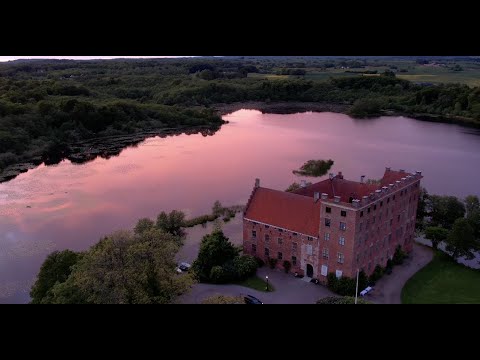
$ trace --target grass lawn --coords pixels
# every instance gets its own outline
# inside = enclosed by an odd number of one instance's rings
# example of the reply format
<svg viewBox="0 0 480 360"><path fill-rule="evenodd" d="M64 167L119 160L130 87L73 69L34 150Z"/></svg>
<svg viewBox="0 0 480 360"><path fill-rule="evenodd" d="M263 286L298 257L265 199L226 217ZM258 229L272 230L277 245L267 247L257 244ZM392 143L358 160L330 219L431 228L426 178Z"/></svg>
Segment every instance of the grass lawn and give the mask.
<svg viewBox="0 0 480 360"><path fill-rule="evenodd" d="M403 303L441 304L454 303L473 303L480 304L480 270L474 270L454 262L446 255L438 251L431 262L412 277L407 282L402 290L401 298Z"/></svg>
<svg viewBox="0 0 480 360"><path fill-rule="evenodd" d="M239 285L247 287L260 291L266 292L266 281L262 279L257 276L252 277L240 282L235 283ZM269 292L274 291L274 288L270 282L269 282L268 286L269 288Z"/></svg>

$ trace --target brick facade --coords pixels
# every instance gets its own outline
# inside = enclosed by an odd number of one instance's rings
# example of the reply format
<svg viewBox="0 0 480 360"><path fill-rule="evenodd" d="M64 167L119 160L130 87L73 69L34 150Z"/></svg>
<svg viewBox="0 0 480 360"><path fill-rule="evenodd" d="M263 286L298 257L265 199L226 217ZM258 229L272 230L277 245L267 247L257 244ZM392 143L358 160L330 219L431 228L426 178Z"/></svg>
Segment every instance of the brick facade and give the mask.
<svg viewBox="0 0 480 360"><path fill-rule="evenodd" d="M421 173L408 174L402 170L393 173L388 167L383 179L383 186L378 185L376 190L358 199L347 194L338 194L332 196L327 193L315 193L311 200L320 206L318 228L313 235L310 225L306 234L301 232L297 225L297 229L287 229L288 222L283 220L278 224L262 222L262 218L272 218L260 212L263 203L255 203L256 210L249 212L249 207L259 188L258 180L250 198L244 215L243 226L243 252L262 258L266 263L270 257L278 259L276 268L283 268L283 263L286 259L292 264L291 271L316 278L326 283L326 275L331 272L341 276L355 277L357 269L363 269L368 276L373 272L376 265L386 266L388 258L392 258L397 244L406 252L412 251L417 206L420 187ZM340 173L336 176L340 180L337 189L346 189L351 183L358 188L371 190L371 185L347 182ZM326 182L336 180L332 177L324 182L311 185L314 190L316 186L325 186ZM275 211L275 204L270 204L269 208L264 207L265 212ZM307 189L303 190L302 201L308 196ZM287 195L291 197L281 200L288 203L293 195ZM335 184L331 184L332 189L335 193ZM308 269L313 270L312 274L307 274Z"/></svg>

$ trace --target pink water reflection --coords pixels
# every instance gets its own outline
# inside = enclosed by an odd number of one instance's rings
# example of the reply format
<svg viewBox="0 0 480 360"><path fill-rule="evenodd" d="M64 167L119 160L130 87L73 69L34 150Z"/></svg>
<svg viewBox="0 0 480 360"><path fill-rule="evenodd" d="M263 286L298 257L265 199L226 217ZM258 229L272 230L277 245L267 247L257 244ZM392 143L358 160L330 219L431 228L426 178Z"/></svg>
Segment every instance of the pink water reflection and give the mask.
<svg viewBox="0 0 480 360"><path fill-rule="evenodd" d="M310 113L286 115L263 114L253 110L242 110L224 117L230 122L214 135L205 137L200 134L148 139L136 147L125 149L121 154L108 160L100 158L82 165L75 165L66 160L55 166L42 166L21 175L7 183L0 184L0 284L8 282L24 282L33 278L50 248L82 250L94 243L102 236L116 229L130 227L142 216L154 217L162 210L180 209L193 216L209 212L214 201L219 200L225 204L242 204L246 202L256 177L260 177L262 185L283 190L292 182L300 180L290 172L309 159L332 159L336 162L331 171L342 171L347 178L358 179L361 174L373 179L383 175L385 165L410 171L423 170L428 191L435 193L449 193L462 196L470 193L479 194L476 178L480 175L480 139L475 132L467 133L458 126L421 122L406 118L382 118L371 120L354 120L345 115L329 113ZM0 301L24 301L28 298L24 291L8 298L0 296ZM28 252L24 256L11 258L12 250ZM231 233L240 233L236 228Z"/></svg>

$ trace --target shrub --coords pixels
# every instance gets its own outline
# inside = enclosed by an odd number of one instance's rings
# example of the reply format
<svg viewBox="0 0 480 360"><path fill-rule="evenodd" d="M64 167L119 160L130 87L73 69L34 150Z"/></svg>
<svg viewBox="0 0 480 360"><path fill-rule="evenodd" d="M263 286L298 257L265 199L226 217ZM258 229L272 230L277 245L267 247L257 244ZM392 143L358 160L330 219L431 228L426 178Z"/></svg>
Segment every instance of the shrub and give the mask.
<svg viewBox="0 0 480 360"><path fill-rule="evenodd" d="M348 295L349 296L354 296L356 288L356 278L350 278L343 275L339 280L336 276L334 272L327 274L327 287L337 294L344 296Z"/></svg>
<svg viewBox="0 0 480 360"><path fill-rule="evenodd" d="M383 276L384 270L380 265L376 265L376 266L373 273L371 274L369 279L371 283L372 282L375 282L381 278Z"/></svg>
<svg viewBox="0 0 480 360"><path fill-rule="evenodd" d="M358 290L359 292L366 288L368 284L368 278L364 270L361 270L359 273L358 286Z"/></svg>
<svg viewBox="0 0 480 360"><path fill-rule="evenodd" d="M402 264L405 257L406 257L406 253L402 250L400 245L397 245L395 252L393 256L393 263L394 265L398 265Z"/></svg>
<svg viewBox="0 0 480 360"><path fill-rule="evenodd" d="M202 300L202 304L244 304L244 299L240 296L235 296L237 297L231 296L219 295L215 295Z"/></svg>
<svg viewBox="0 0 480 360"><path fill-rule="evenodd" d="M337 287L337 291L336 291L339 295L346 296L353 296L355 295L356 285L356 279L351 278L343 276L339 279L338 278Z"/></svg>
<svg viewBox="0 0 480 360"><path fill-rule="evenodd" d="M228 281L228 277L227 273L222 266L215 266L211 268L211 269L209 278L212 283L220 284L224 283Z"/></svg>
<svg viewBox="0 0 480 360"><path fill-rule="evenodd" d="M327 278L327 287L333 291L336 292L337 284L338 280L335 274L336 273L330 272L332 273L328 273Z"/></svg>
<svg viewBox="0 0 480 360"><path fill-rule="evenodd" d="M288 273L289 272L291 268L291 264L290 261L286 260L283 262L283 266L286 273Z"/></svg>
<svg viewBox="0 0 480 360"><path fill-rule="evenodd" d="M327 297L319 300L315 303L318 304L355 304L355 298L353 297L348 296L340 297L330 296L332 297ZM357 298L357 304L371 304L371 303L363 299L359 298Z"/></svg>
<svg viewBox="0 0 480 360"><path fill-rule="evenodd" d="M255 259L258 265L258 267L263 267L265 264L264 260L257 256L256 255Z"/></svg>
<svg viewBox="0 0 480 360"><path fill-rule="evenodd" d="M393 268L393 264L394 265L392 260L390 259L388 259L386 264L386 268L389 269Z"/></svg>
<svg viewBox="0 0 480 360"><path fill-rule="evenodd" d="M255 275L258 265L258 264L254 257L250 255L244 255L238 257L233 260L233 264L234 266L236 275L239 280L243 280L252 276Z"/></svg>
<svg viewBox="0 0 480 360"><path fill-rule="evenodd" d="M269 265L271 269L274 269L278 261L276 258L269 258L268 261Z"/></svg>

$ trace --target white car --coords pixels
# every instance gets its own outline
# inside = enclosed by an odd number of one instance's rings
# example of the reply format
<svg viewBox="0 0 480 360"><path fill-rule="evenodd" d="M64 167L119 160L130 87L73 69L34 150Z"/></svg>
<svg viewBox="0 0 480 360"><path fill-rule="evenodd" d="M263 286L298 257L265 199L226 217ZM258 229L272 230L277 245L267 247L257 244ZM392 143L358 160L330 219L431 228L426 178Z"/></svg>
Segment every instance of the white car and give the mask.
<svg viewBox="0 0 480 360"><path fill-rule="evenodd" d="M362 296L364 296L368 293L373 290L373 288L369 286L368 287L361 291L360 294Z"/></svg>
<svg viewBox="0 0 480 360"><path fill-rule="evenodd" d="M178 267L181 271L185 271L185 272L189 270L191 266L191 264L185 262L181 262L183 263L180 263Z"/></svg>

